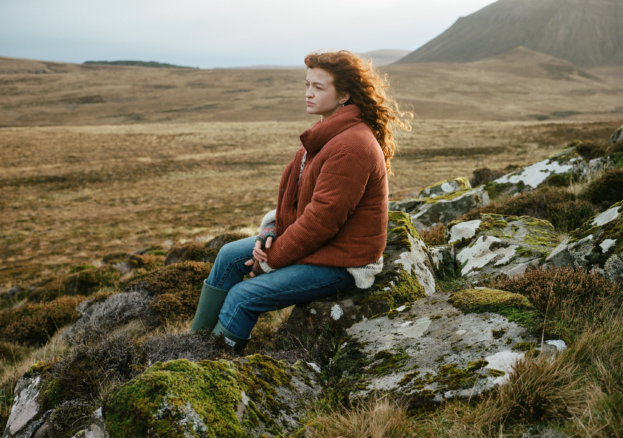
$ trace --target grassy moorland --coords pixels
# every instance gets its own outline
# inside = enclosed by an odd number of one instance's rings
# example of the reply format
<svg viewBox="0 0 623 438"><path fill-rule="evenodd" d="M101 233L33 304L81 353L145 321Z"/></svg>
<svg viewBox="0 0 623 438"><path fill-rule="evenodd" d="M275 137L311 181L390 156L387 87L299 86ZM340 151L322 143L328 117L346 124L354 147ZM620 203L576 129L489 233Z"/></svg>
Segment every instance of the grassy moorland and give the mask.
<svg viewBox="0 0 623 438"><path fill-rule="evenodd" d="M213 340L187 336L201 280L210 270L210 263L173 264L163 269L165 256L173 244L187 242L193 247L225 233L253 234L265 212L274 208L280 175L299 146L298 135L313 123L298 107L300 71L171 71L107 66L85 66L0 59L0 214L0 425L5 424L13 402L15 382L36 362L47 370L72 393L67 406L85 406L67 417L66 432L85 423L91 410L116 388L148 365L151 353L173 351L182 338L199 357L225 357ZM543 159L576 139L601 144L621 122L621 84L615 71L602 79L558 61L517 52L508 59L483 61L460 67L440 65L387 67L399 101L413 106L419 113L411 132L398 134L399 149L392 163L394 175L389 179L391 199L405 198L432 182L470 174L481 166L499 170ZM416 412L388 398L342 408L322 403L312 407L304 420L308 436L336 437L477 436L539 436L546 429L564 432L565 436L623 436L623 387L620 287L583 272L563 271L527 277L528 283L501 280L495 286L527 295L566 338L571 348L552 361L525 362L507 385L479 399L452 402L436 410ZM78 316L75 306L87 299L101 300L128 287L134 281L153 281L165 292L158 299L160 322L155 328L135 320L101 336L71 345L60 335ZM332 346L294 346L281 329L290 312L284 311L265 315L256 326L248 352L268 353L280 359L330 357ZM568 201L587 189L584 182L548 195ZM523 197L493 207L500 210L522 208ZM442 284L448 292L462 286L459 278ZM569 280L591 293L575 294ZM114 267L120 260L127 264L124 273ZM281 94L268 93L278 87Z"/></svg>

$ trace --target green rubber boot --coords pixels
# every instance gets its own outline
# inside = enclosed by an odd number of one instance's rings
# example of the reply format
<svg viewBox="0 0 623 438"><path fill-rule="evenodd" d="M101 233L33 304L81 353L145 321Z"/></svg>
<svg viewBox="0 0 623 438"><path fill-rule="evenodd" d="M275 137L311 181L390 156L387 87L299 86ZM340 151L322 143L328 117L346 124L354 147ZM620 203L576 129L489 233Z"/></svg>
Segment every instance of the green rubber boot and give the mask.
<svg viewBox="0 0 623 438"><path fill-rule="evenodd" d="M207 330L212 331L218 322L218 317L224 302L229 291L223 289L217 288L207 284L204 282L195 316L191 328L190 333L200 330Z"/></svg>
<svg viewBox="0 0 623 438"><path fill-rule="evenodd" d="M248 343L250 339L243 339L238 337L234 335L230 332L218 321L213 331L213 335L217 335L221 334L225 337L225 342L230 346L236 351L240 351L244 349Z"/></svg>

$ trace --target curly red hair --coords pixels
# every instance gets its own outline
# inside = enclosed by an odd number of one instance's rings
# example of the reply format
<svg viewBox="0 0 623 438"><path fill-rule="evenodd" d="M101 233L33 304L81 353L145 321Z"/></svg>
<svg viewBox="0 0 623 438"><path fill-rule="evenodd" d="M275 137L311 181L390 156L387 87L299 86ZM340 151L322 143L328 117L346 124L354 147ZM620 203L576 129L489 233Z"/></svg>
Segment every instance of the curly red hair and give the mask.
<svg viewBox="0 0 623 438"><path fill-rule="evenodd" d="M361 109L363 121L371 128L383 152L388 175L392 175L390 161L396 150L396 143L394 139L392 129L396 126L408 132L411 128L409 122L414 116L411 112L401 112L396 102L386 94L389 84L386 75L379 75L372 66L372 61L366 62L347 50L342 50L335 52L312 52L306 56L305 63L308 68L318 68L326 71L332 76L337 93L350 93L350 98L347 104L355 104Z"/></svg>

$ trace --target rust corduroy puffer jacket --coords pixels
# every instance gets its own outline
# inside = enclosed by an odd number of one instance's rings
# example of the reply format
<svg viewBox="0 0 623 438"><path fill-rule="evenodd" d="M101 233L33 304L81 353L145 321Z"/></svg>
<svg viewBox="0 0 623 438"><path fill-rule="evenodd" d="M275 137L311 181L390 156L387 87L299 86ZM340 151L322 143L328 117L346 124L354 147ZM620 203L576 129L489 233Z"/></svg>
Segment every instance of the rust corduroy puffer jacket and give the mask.
<svg viewBox="0 0 623 438"><path fill-rule="evenodd" d="M361 120L361 110L355 105L348 105L340 109L330 117L316 124L300 136L302 146L284 171L281 179L276 214L277 236L271 247L265 250L270 268L276 269L293 264L302 264L337 267L354 267L366 265L380 258L386 245L388 214L388 184L384 155L370 128ZM298 181L302 159L306 150L307 156L300 183Z"/></svg>

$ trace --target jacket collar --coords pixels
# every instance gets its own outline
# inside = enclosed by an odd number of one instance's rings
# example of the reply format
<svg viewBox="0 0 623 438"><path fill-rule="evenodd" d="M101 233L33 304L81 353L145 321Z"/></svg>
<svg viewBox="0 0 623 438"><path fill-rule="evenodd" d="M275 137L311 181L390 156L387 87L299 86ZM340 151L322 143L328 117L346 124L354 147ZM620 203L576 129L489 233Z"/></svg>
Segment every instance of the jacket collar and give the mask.
<svg viewBox="0 0 623 438"><path fill-rule="evenodd" d="M323 121L319 121L300 135L301 142L307 151L309 157L318 153L327 142L340 133L362 122L361 111L354 103L338 109L335 113Z"/></svg>

